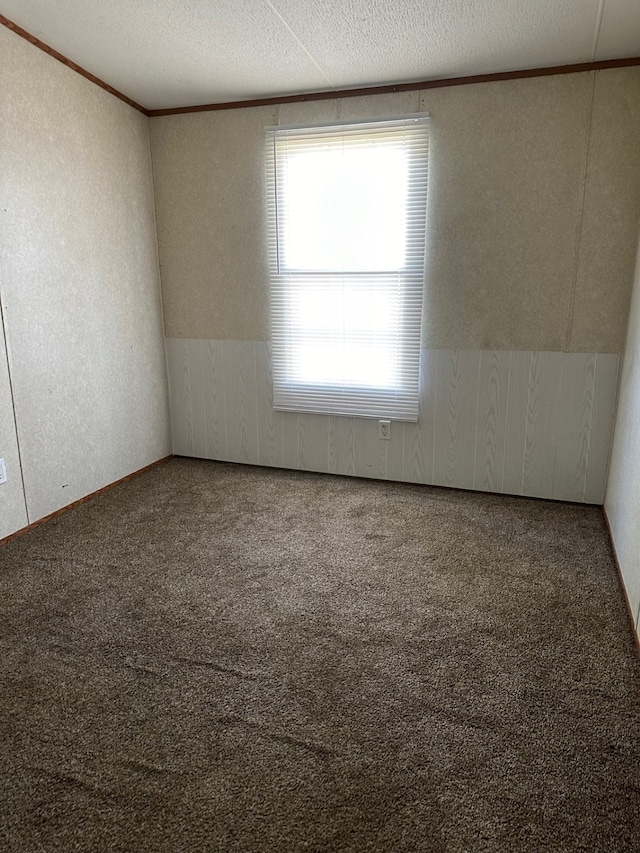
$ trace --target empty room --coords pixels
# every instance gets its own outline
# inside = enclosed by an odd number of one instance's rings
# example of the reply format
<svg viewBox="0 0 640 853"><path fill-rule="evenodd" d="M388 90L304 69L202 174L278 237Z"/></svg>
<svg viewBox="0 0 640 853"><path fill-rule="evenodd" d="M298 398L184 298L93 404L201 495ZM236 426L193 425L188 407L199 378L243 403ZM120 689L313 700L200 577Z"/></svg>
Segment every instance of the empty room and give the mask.
<svg viewBox="0 0 640 853"><path fill-rule="evenodd" d="M12 853L174 852L483 853L640 850L640 7L636 0L377 0L242 0L0 0L0 850Z"/></svg>

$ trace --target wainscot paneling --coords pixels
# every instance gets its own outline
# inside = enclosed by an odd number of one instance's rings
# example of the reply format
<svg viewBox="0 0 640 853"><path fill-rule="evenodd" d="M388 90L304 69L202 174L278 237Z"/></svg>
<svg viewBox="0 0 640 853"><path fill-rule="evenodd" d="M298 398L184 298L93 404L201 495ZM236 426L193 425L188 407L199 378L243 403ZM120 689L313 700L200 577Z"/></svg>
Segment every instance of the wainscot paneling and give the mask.
<svg viewBox="0 0 640 853"><path fill-rule="evenodd" d="M367 419L277 412L272 407L270 345L264 342L173 339L167 339L174 454L263 465L600 504L604 495L616 402L620 356L613 354L501 351L423 350L420 367L420 413L418 423L393 422L390 441L378 439L378 422Z"/></svg>

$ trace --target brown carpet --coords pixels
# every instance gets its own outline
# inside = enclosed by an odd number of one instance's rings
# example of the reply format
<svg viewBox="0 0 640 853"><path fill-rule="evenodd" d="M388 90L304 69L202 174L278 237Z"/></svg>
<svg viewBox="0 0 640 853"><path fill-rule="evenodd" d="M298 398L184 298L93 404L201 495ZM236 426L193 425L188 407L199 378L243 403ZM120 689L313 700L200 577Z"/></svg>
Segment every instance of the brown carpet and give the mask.
<svg viewBox="0 0 640 853"><path fill-rule="evenodd" d="M488 851L638 851L640 847L640 667L599 508L180 459L175 459L0 548L0 849L17 853L44 851L391 851Z"/></svg>

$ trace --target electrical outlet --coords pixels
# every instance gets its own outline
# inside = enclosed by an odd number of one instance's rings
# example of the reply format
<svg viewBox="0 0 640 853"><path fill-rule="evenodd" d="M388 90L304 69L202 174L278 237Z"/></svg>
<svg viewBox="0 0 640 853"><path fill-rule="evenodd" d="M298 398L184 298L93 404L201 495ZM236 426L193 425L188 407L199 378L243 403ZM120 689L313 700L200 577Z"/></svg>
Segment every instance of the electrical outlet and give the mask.
<svg viewBox="0 0 640 853"><path fill-rule="evenodd" d="M7 482L7 478L6 467L4 459L0 457L0 484Z"/></svg>
<svg viewBox="0 0 640 853"><path fill-rule="evenodd" d="M389 420L379 420L379 434L378 432L379 439L388 440L390 439L391 421Z"/></svg>

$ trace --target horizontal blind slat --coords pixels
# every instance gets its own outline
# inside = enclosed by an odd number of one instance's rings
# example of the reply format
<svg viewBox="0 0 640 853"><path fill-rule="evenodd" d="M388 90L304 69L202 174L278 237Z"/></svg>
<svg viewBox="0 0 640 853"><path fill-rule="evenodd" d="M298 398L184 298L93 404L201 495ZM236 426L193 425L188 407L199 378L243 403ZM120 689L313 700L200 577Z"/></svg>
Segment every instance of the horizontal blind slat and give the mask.
<svg viewBox="0 0 640 853"><path fill-rule="evenodd" d="M315 128L270 129L267 134L268 217L271 282L274 408L284 410L416 420L418 413L418 383L423 284L428 160L428 126L425 117ZM341 182L350 183L353 172L363 174L354 184L368 200L360 206L352 190L341 195ZM331 208L319 215L316 208L326 202L325 195L333 202L337 225L331 222ZM391 236L387 240L380 225L386 213ZM335 204L356 211L352 221ZM385 179L387 183L388 210L383 210ZM306 181L313 192L301 193Z"/></svg>

